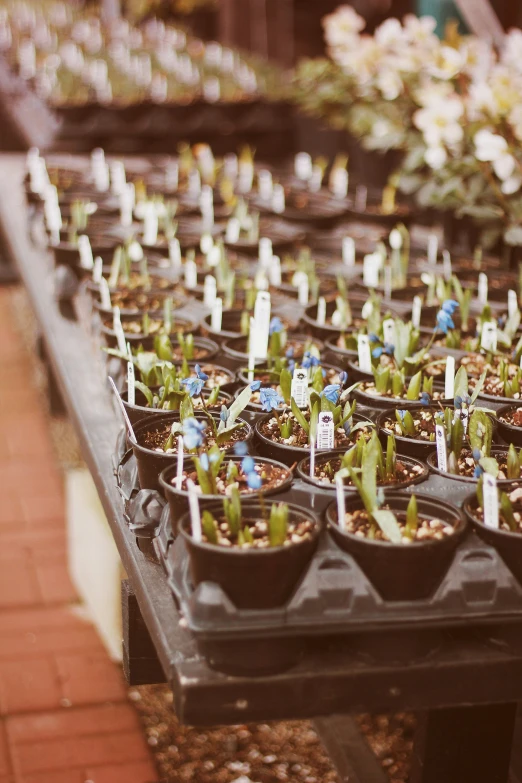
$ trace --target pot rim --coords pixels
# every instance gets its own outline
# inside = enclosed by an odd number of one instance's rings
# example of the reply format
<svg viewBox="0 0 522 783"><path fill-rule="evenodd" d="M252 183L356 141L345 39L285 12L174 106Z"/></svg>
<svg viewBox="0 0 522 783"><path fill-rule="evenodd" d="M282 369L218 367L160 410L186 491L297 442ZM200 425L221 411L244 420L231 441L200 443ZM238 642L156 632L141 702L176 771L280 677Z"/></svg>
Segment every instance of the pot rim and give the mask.
<svg viewBox="0 0 522 783"><path fill-rule="evenodd" d="M454 480L474 484L478 483L478 478L453 474L441 470L436 466L437 452L435 448L426 458L426 462L431 472L438 474L450 480ZM493 457L496 454L508 454L508 447L504 447L500 445L493 445L491 448L491 453ZM497 479L497 484L500 486L505 486L514 482L518 479Z"/></svg>
<svg viewBox="0 0 522 783"><path fill-rule="evenodd" d="M177 457L176 453L169 454L162 452L156 451L145 446L138 441L138 434L145 430L147 425L152 425L156 422L164 424L168 416L160 412L157 412L145 417L134 425L133 429L136 436L136 442L132 444L133 449L137 449L144 453L155 457L172 459ZM253 438L253 427L245 420L238 416L235 423L241 423L246 430L246 436L244 440ZM208 420L208 417L200 411L194 411L194 418ZM172 416L174 421L179 419L179 412L169 412ZM218 416L213 416L213 418L218 418Z"/></svg>
<svg viewBox="0 0 522 783"><path fill-rule="evenodd" d="M397 458L402 462L407 462L422 467L423 473L411 479L391 485L380 485L380 488L391 492L420 483L428 477L430 472L428 466L422 461L408 455L397 454ZM331 485L322 484L316 479L309 476L304 468L305 463L309 463L309 457L305 457L296 465L296 470L299 477L311 485L329 492L335 492L336 488L335 484ZM338 458L339 454L316 452L315 459L316 466L330 459ZM351 494L358 491L355 486L345 485L344 488L345 493Z"/></svg>

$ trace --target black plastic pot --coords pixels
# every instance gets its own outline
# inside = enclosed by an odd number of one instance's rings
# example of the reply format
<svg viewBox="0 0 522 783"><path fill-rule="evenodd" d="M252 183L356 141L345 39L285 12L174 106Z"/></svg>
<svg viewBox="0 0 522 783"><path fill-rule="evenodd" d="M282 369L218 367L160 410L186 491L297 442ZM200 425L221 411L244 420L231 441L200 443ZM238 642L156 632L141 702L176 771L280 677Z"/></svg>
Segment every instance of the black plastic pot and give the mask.
<svg viewBox="0 0 522 783"><path fill-rule="evenodd" d="M140 345L146 350L151 350L154 346L154 339L157 333L145 335L126 332L125 327L126 322L139 320L139 316L120 315L125 337L125 341L136 347ZM198 329L198 324L194 321L187 318L177 316L173 316L173 322L172 335L174 336L180 331L184 334L192 333L193 335ZM117 339L115 331L110 327L102 323L100 329L100 331L103 336L108 347L113 348L117 348ZM163 313L159 318L163 319Z"/></svg>
<svg viewBox="0 0 522 783"><path fill-rule="evenodd" d="M309 453L309 446L305 447L290 446L282 444L268 438L261 432L261 428L265 422L274 417L272 413L267 413L257 420L254 428L256 449L260 455L281 462L286 465L291 466L305 458ZM343 454L347 449L346 444L327 453L331 454ZM370 421L364 416L354 414L353 421Z"/></svg>
<svg viewBox="0 0 522 783"><path fill-rule="evenodd" d="M136 458L141 489L153 489L160 490L159 479L159 474L176 461L177 457L176 453L166 453L153 450L143 445L143 440L146 433L158 431L164 429L166 423L172 423L179 420L179 413L170 411L170 416L166 416L162 413L153 414L141 420L134 429L137 441L132 447ZM236 420L242 423L245 429L244 441L251 442L253 438L253 431L249 424L242 419ZM203 413L196 412L194 417L201 421L209 421ZM226 450L227 454L233 452L233 446Z"/></svg>
<svg viewBox="0 0 522 783"><path fill-rule="evenodd" d="M396 491L424 481L429 475L429 471L426 465L422 462L411 457L400 455L398 459L408 467L419 466L422 468L422 473L412 479L385 486L386 491ZM310 477L309 473L310 461L308 456L297 465L296 471L298 476L307 483L313 486L331 494L336 492L336 488L335 484L325 484L315 478ZM332 459L332 453L316 453L315 462L316 468L328 462ZM345 484L345 492L357 492L355 486L349 484Z"/></svg>
<svg viewBox="0 0 522 783"><path fill-rule="evenodd" d="M499 434L508 444L512 443L519 448L522 447L522 427L507 423L501 419L502 415L517 409L522 409L522 400L515 403L503 406L497 409L496 414L496 421Z"/></svg>
<svg viewBox="0 0 522 783"><path fill-rule="evenodd" d="M478 479L471 477L457 475L441 471L437 465L437 450L430 452L426 460L429 467L432 472L444 477L449 480L469 483L470 484L476 484ZM497 446L492 446L491 451L491 456L495 457L503 455L507 456L508 451L507 447ZM497 485L500 487L508 486L514 482L514 479L497 479Z"/></svg>
<svg viewBox="0 0 522 783"><path fill-rule="evenodd" d="M122 401L130 420L133 425L145 418L151 415L159 415L168 416L174 412L170 410L162 410L152 409L146 405L146 399L144 394L139 389L135 389L135 397L136 403L132 405L128 403L128 392L126 391L120 394ZM220 389L218 401L228 406L233 399L232 395ZM206 400L211 393L211 390L203 389L203 396Z"/></svg>
<svg viewBox="0 0 522 783"><path fill-rule="evenodd" d="M417 408L419 404L418 400L412 401L404 399L390 398L382 396L369 394L357 388L352 391L353 397L362 405L370 408L383 409L406 409ZM453 405L453 399L443 398L439 402L444 406ZM442 391L443 387L442 384L433 384L438 391Z"/></svg>
<svg viewBox="0 0 522 783"><path fill-rule="evenodd" d="M339 334L334 338L332 338L325 341L325 349L328 351L334 356L334 360L344 365L352 361L356 361L358 357L358 351L355 349L348 349L342 348L337 345L337 341L340 335Z"/></svg>
<svg viewBox="0 0 522 783"><path fill-rule="evenodd" d="M334 340L346 329L342 329L331 324L327 323L320 325L317 320L317 304L313 304L306 307L302 317L302 321L314 336L316 336L323 340ZM350 295L350 305L353 317L361 319L361 312L367 297L361 297L359 300L356 296ZM326 320L330 319L337 307L335 299L326 300Z"/></svg>
<svg viewBox="0 0 522 783"><path fill-rule="evenodd" d="M195 542L190 534L190 514L185 514L179 521L179 532L183 536L189 553L191 578L195 588L203 582L213 582L219 585L236 607L246 609L266 609L281 606L286 603L293 593L316 549L321 529L321 523L314 513L289 503L290 519L312 520L315 524L315 533L311 539L287 546L262 549L240 549ZM243 503L242 510L244 519L258 519L263 517L263 510L259 503ZM222 502L208 507L217 516L223 513Z"/></svg>
<svg viewBox="0 0 522 783"><path fill-rule="evenodd" d="M518 581L522 584L522 534L512 532L488 527L480 520L476 517L477 501L476 494L473 493L466 498L463 505L463 509L466 515L472 524L479 537L489 545L495 548Z"/></svg>
<svg viewBox="0 0 522 783"><path fill-rule="evenodd" d="M201 330L204 335L209 336L214 340L221 344L225 340L241 337L241 325L242 311L237 309L223 310L222 317L222 328L219 332L211 328L211 315L206 315L201 324Z"/></svg>
<svg viewBox="0 0 522 783"><path fill-rule="evenodd" d="M177 469L177 458L174 464L163 470L159 477L159 482L163 493L169 503L171 524L173 535L176 536L178 531L178 523L182 516L189 511L188 490L178 489L173 485L172 480L176 477ZM243 495L244 502L255 502L255 498L261 494L267 497L271 497L285 491L292 485L293 475L286 465L257 456L253 458L256 463L270 463L286 471L286 480L275 488L262 488L254 494L250 493ZM210 505L218 503L223 500L224 495L220 494L214 495L206 495L200 494L199 499L200 508L204 508ZM184 468L191 470L195 467L192 459L184 459ZM239 466L243 458L231 457L225 464L231 460Z"/></svg>
<svg viewBox="0 0 522 783"><path fill-rule="evenodd" d="M397 452L402 455L406 455L420 460L425 462L428 456L432 453L435 446L435 441L427 441L404 437L393 432L384 427L384 421L394 414L388 409L381 412L376 419L376 424L380 436L383 443L385 443L388 435L392 434L395 436ZM411 412L422 410L430 410L434 411L441 410L436 406L425 406L418 404L409 407L408 410ZM453 401L450 405L446 405L443 407L453 407Z"/></svg>
<svg viewBox="0 0 522 783"><path fill-rule="evenodd" d="M455 533L440 540L425 541L409 544L396 544L356 536L341 529L338 524L337 513L337 502L333 500L326 512L326 517L332 536L341 549L351 554L382 597L386 600L395 601L426 599L433 594L450 566L457 548L467 533L467 523L463 514L456 506L431 496L416 493L419 516L441 519L455 527ZM385 501L394 513L405 514L411 495L407 493L385 492ZM350 494L345 497L346 512L350 512L364 507L361 498Z"/></svg>
<svg viewBox="0 0 522 783"><path fill-rule="evenodd" d="M223 354L241 365L245 365L249 357L248 352L248 336L240 336L232 339L228 339L223 342L222 347ZM300 335L290 334L287 340L303 347L293 358L301 358L304 353L304 347L306 343L310 343L320 351L323 349L323 343L320 341L305 335Z"/></svg>

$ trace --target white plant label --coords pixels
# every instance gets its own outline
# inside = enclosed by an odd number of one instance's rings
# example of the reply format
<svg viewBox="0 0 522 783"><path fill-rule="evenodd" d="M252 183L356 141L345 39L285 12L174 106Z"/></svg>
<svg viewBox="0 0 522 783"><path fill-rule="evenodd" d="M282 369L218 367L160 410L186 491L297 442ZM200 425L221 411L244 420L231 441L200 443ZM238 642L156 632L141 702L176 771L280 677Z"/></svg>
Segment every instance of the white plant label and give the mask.
<svg viewBox="0 0 522 783"><path fill-rule="evenodd" d="M396 341L396 337L395 324L393 318L387 318L382 322L383 330L383 334L385 343L395 345Z"/></svg>
<svg viewBox="0 0 522 783"><path fill-rule="evenodd" d="M382 264L382 256L378 253L372 253L364 256L363 263L363 282L366 287L371 288L377 287L379 283L379 274Z"/></svg>
<svg viewBox="0 0 522 783"><path fill-rule="evenodd" d="M330 181L330 185L334 196L339 199L344 199L347 197L349 180L348 170L338 167L331 173Z"/></svg>
<svg viewBox="0 0 522 783"><path fill-rule="evenodd" d="M312 169L312 175L308 181L308 186L310 191L316 193L320 191L322 183L323 175L323 171L321 167L315 164Z"/></svg>
<svg viewBox="0 0 522 783"><path fill-rule="evenodd" d="M179 270L182 264L182 260L180 243L177 238L174 238L169 241L168 249L169 247L169 258L171 265L174 269Z"/></svg>
<svg viewBox="0 0 522 783"><path fill-rule="evenodd" d="M305 152L300 152L296 154L294 163L295 175L298 179L305 181L309 180L312 176L313 165L311 156Z"/></svg>
<svg viewBox="0 0 522 783"><path fill-rule="evenodd" d="M127 398L130 405L135 405L135 376L134 365L132 361L127 362Z"/></svg>
<svg viewBox="0 0 522 783"><path fill-rule="evenodd" d="M497 325L496 321L492 320L483 323L481 335L481 348L487 351L495 351L497 347Z"/></svg>
<svg viewBox="0 0 522 783"><path fill-rule="evenodd" d="M186 288L190 290L195 288L197 284L197 269L196 262L192 259L187 259L184 265L184 284Z"/></svg>
<svg viewBox="0 0 522 783"><path fill-rule="evenodd" d="M191 521L192 535L193 538L196 543L200 543L202 540L202 533L201 520L198 496L194 482L188 478L186 483L188 491L189 509Z"/></svg>
<svg viewBox="0 0 522 783"><path fill-rule="evenodd" d="M315 475L315 443L313 438L310 438L310 446L309 469L309 475L312 479Z"/></svg>
<svg viewBox="0 0 522 783"><path fill-rule="evenodd" d="M227 153L224 157L224 173L227 178L233 180L237 179L238 171L238 156L234 153Z"/></svg>
<svg viewBox="0 0 522 783"><path fill-rule="evenodd" d="M343 530L345 527L345 503L344 484L342 476L336 474L335 478L336 494L337 505L338 519L338 524Z"/></svg>
<svg viewBox="0 0 522 783"><path fill-rule="evenodd" d="M515 290L510 289L508 292L508 316L511 317L517 312L518 308L518 301L517 294Z"/></svg>
<svg viewBox="0 0 522 783"><path fill-rule="evenodd" d="M157 243L158 231L158 217L156 207L154 203L150 201L144 205L144 219L143 240L143 244L147 246L153 246Z"/></svg>
<svg viewBox="0 0 522 783"><path fill-rule="evenodd" d="M291 385L291 397L295 402L298 408L306 408L308 405L308 371L303 368L295 368L293 374Z"/></svg>
<svg viewBox="0 0 522 783"><path fill-rule="evenodd" d="M272 208L275 213L280 214L284 213L285 209L285 194L283 186L281 184L277 184L273 186L272 201Z"/></svg>
<svg viewBox="0 0 522 783"><path fill-rule="evenodd" d="M216 298L214 303L212 307L211 318L211 327L214 332L220 332L222 327L222 315L223 303L221 298Z"/></svg>
<svg viewBox="0 0 522 783"><path fill-rule="evenodd" d="M168 192L173 192L177 191L179 182L179 169L177 161L169 160L166 166L165 173L165 187Z"/></svg>
<svg viewBox="0 0 522 783"><path fill-rule="evenodd" d="M201 190L201 177L199 171L196 169L192 169L188 175L188 179L187 194L189 198L194 199L198 198L200 194Z"/></svg>
<svg viewBox="0 0 522 783"><path fill-rule="evenodd" d="M260 265L264 268L268 267L270 265L273 254L273 248L271 238L261 237L259 240L258 256Z"/></svg>
<svg viewBox="0 0 522 783"><path fill-rule="evenodd" d="M182 488L183 476L184 459L183 436L179 435L177 439L177 443L178 447L177 452L177 459L176 482L176 487L179 491Z"/></svg>
<svg viewBox="0 0 522 783"><path fill-rule="evenodd" d="M478 280L478 298L479 304L483 306L487 304L488 298L488 279L486 273L480 273Z"/></svg>
<svg viewBox="0 0 522 783"><path fill-rule="evenodd" d="M200 210L202 215L203 222L207 228L214 226L214 215L213 192L212 187L208 185L204 185L201 190L199 201Z"/></svg>
<svg viewBox="0 0 522 783"><path fill-rule="evenodd" d="M103 262L102 258L98 256L94 261L93 268L92 279L94 284L99 286L101 282L103 274Z"/></svg>
<svg viewBox="0 0 522 783"><path fill-rule="evenodd" d="M102 277L99 283L99 287L100 297L102 309L107 310L111 310L112 306L111 302L110 289L106 278Z"/></svg>
<svg viewBox="0 0 522 783"><path fill-rule="evenodd" d="M298 298L299 304L304 306L308 305L309 299L309 283L308 278L306 275L299 281L298 288Z"/></svg>
<svg viewBox="0 0 522 783"><path fill-rule="evenodd" d="M317 449L328 449L330 450L334 448L334 424L333 413L329 411L324 411L319 413L317 429L317 438L316 443Z"/></svg>
<svg viewBox="0 0 522 783"><path fill-rule="evenodd" d="M254 176L254 167L251 161L239 161L238 184L238 191L244 194L251 192Z"/></svg>
<svg viewBox="0 0 522 783"><path fill-rule="evenodd" d="M367 196L368 194L367 187L363 185L358 185L356 189L355 198L355 210L360 213L365 212L367 204Z"/></svg>
<svg viewBox="0 0 522 783"><path fill-rule="evenodd" d="M250 338L254 355L257 359L266 359L268 350L269 331L271 312L271 301L270 294L266 291L259 291L257 295L254 310L254 318L255 322L254 339Z"/></svg>
<svg viewBox="0 0 522 783"><path fill-rule="evenodd" d="M343 264L350 268L355 267L356 257L356 252L355 243L352 237L346 236L342 240L342 260Z"/></svg>
<svg viewBox="0 0 522 783"><path fill-rule="evenodd" d="M439 470L443 471L447 471L447 453L446 430L443 424L436 424L435 427L436 440L437 456L437 462Z"/></svg>
<svg viewBox="0 0 522 783"><path fill-rule="evenodd" d="M316 318L318 325L323 326L326 321L326 301L324 297L319 297L317 305L317 313Z"/></svg>
<svg viewBox="0 0 522 783"><path fill-rule="evenodd" d="M455 366L455 359L453 356L449 356L446 358L445 381L445 391L444 395L446 399L453 399L454 397Z"/></svg>
<svg viewBox="0 0 522 783"><path fill-rule="evenodd" d="M106 163L104 161L95 167L94 175L94 179L95 189L99 192L108 192L110 185L110 180L109 169Z"/></svg>
<svg viewBox="0 0 522 783"><path fill-rule="evenodd" d="M270 201L272 197L273 191L273 181L271 171L264 169L258 172L258 190L260 198L264 201Z"/></svg>
<svg viewBox="0 0 522 783"><path fill-rule="evenodd" d="M488 473L483 473L483 483L484 523L488 528L499 529L499 498L496 478Z"/></svg>
<svg viewBox="0 0 522 783"><path fill-rule="evenodd" d="M92 270L94 266L94 260L90 241L88 236L83 234L78 237L78 247L80 258L80 265L83 269Z"/></svg>
<svg viewBox="0 0 522 783"><path fill-rule="evenodd" d="M364 372L372 372L371 355L369 339L368 335L360 334L358 337L358 361L360 369Z"/></svg>
<svg viewBox="0 0 522 783"><path fill-rule="evenodd" d="M412 324L417 330L420 326L422 309L422 299L418 296L413 297L412 314Z"/></svg>
<svg viewBox="0 0 522 783"><path fill-rule="evenodd" d="M203 254L207 256L210 252L214 244L213 238L210 233L202 233L200 240L200 249Z"/></svg>
<svg viewBox="0 0 522 783"><path fill-rule="evenodd" d="M428 262L431 266L435 266L437 264L438 252L438 239L437 235L432 233L428 236L427 251L427 256Z"/></svg>
<svg viewBox="0 0 522 783"><path fill-rule="evenodd" d="M207 265L212 268L218 266L220 262L221 258L221 253L220 246L214 244L210 250L206 257Z"/></svg>
<svg viewBox="0 0 522 783"><path fill-rule="evenodd" d="M281 264L279 256L273 256L267 270L269 281L271 286L275 287L279 287L282 281L281 272Z"/></svg>
<svg viewBox="0 0 522 783"><path fill-rule="evenodd" d="M226 231L226 242L231 244L235 244L239 241L240 233L240 223L239 218L233 217L228 220Z"/></svg>
<svg viewBox="0 0 522 783"><path fill-rule="evenodd" d="M125 354L127 353L127 346L124 332L123 327L121 321L120 311L119 307L113 307L113 330L115 333L117 341L119 351Z"/></svg>
<svg viewBox="0 0 522 783"><path fill-rule="evenodd" d="M392 270L390 265L386 265L384 269L384 298L388 300L392 299Z"/></svg>
<svg viewBox="0 0 522 783"><path fill-rule="evenodd" d="M217 294L217 282L215 277L211 275L206 275L204 282L204 305L210 309L212 308L216 300Z"/></svg>
<svg viewBox="0 0 522 783"><path fill-rule="evenodd" d="M254 381L255 361L255 357L251 351L249 351L248 362L248 380L250 384ZM254 329L254 319L250 317L250 330Z"/></svg>
<svg viewBox="0 0 522 783"><path fill-rule="evenodd" d="M135 187L133 183L127 183L122 189L119 195L120 217L120 221L121 225L127 227L133 224L133 212L135 204Z"/></svg>
<svg viewBox="0 0 522 783"><path fill-rule="evenodd" d="M114 195L119 196L125 187L126 183L126 175L124 163L121 161L113 161L110 166L111 190Z"/></svg>
<svg viewBox="0 0 522 783"><path fill-rule="evenodd" d="M450 280L452 276L452 263L450 254L448 250L444 249L442 252L443 264L443 276L446 281Z"/></svg>

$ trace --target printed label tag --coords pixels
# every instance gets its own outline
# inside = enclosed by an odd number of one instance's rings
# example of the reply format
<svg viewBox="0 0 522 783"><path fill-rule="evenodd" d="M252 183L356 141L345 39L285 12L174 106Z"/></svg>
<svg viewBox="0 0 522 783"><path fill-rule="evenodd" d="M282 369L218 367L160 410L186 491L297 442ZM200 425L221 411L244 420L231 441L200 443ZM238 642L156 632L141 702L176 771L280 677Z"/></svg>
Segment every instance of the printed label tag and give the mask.
<svg viewBox="0 0 522 783"><path fill-rule="evenodd" d="M213 238L210 233L202 233L200 240L200 249L203 254L207 256L210 252L214 244Z"/></svg>
<svg viewBox="0 0 522 783"><path fill-rule="evenodd" d="M499 498L496 478L488 473L483 473L483 480L484 523L488 528L499 529Z"/></svg>
<svg viewBox="0 0 522 783"><path fill-rule="evenodd" d="M187 289L192 289L196 287L197 283L197 269L196 262L191 259L186 259L184 266L184 284Z"/></svg>
<svg viewBox="0 0 522 783"><path fill-rule="evenodd" d="M352 237L344 236L342 242L342 259L343 263L348 267L354 267L356 260L356 252L355 243Z"/></svg>
<svg viewBox="0 0 522 783"><path fill-rule="evenodd" d="M206 259L208 266L213 268L218 266L220 262L221 258L221 250L219 245L213 245L206 257Z"/></svg>
<svg viewBox="0 0 522 783"><path fill-rule="evenodd" d="M126 175L124 163L121 161L113 161L110 166L111 190L115 195L119 196L126 184Z"/></svg>
<svg viewBox="0 0 522 783"><path fill-rule="evenodd" d="M413 297L412 316L412 325L417 329L419 328L421 320L422 306L422 299L418 296Z"/></svg>
<svg viewBox="0 0 522 783"><path fill-rule="evenodd" d="M428 263L433 266L437 265L438 251L438 239L437 235L432 233L428 236L427 251L427 255Z"/></svg>
<svg viewBox="0 0 522 783"><path fill-rule="evenodd" d="M131 406L135 404L135 377L134 364L130 360L127 364L127 386L128 390L127 395L128 402Z"/></svg>
<svg viewBox="0 0 522 783"><path fill-rule="evenodd" d="M152 202L147 202L144 206L143 221L144 219L143 240L143 244L149 246L155 245L157 241L158 231L158 217L155 204Z"/></svg>
<svg viewBox="0 0 522 783"><path fill-rule="evenodd" d="M106 279L102 277L99 283L99 287L100 297L102 309L107 310L111 310L112 306L111 302L110 289L108 283Z"/></svg>
<svg viewBox="0 0 522 783"><path fill-rule="evenodd" d="M317 430L317 439L316 441L317 449L334 449L334 424L333 413L329 411L324 411L319 413L319 416Z"/></svg>
<svg viewBox="0 0 522 783"><path fill-rule="evenodd" d="M435 426L437 457L438 468L442 471L447 471L447 455L446 432L444 425L436 424Z"/></svg>
<svg viewBox="0 0 522 783"><path fill-rule="evenodd" d="M78 238L78 247L80 258L80 264L83 269L92 270L94 266L94 262L92 250L89 238L87 235L80 235Z"/></svg>
<svg viewBox="0 0 522 783"><path fill-rule="evenodd" d="M360 369L364 372L371 372L372 370L370 345L368 335L362 334L358 336L358 360Z"/></svg>
<svg viewBox="0 0 522 783"><path fill-rule="evenodd" d="M123 327L121 321L120 312L119 307L113 307L113 329L115 333L117 340L118 346L118 350L126 355L127 350L127 346L124 333Z"/></svg>
<svg viewBox="0 0 522 783"><path fill-rule="evenodd" d="M486 273L480 273L478 280L478 300L481 305L485 305L488 300L488 279Z"/></svg>
<svg viewBox="0 0 522 783"><path fill-rule="evenodd" d="M313 169L312 159L309 153L305 152L300 152L295 155L294 169L295 167L295 174L298 179L305 180L309 180L312 176L312 167Z"/></svg>
<svg viewBox="0 0 522 783"><path fill-rule="evenodd" d="M454 424L458 417L461 420L465 435L467 431L469 419L469 411L468 406L464 408L458 409L455 410L455 414L453 420Z"/></svg>
<svg viewBox="0 0 522 783"><path fill-rule="evenodd" d="M187 479L186 485L188 490L189 508L190 516L191 520L192 536L195 542L200 543L202 540L202 532L200 512L198 496L194 483L191 479Z"/></svg>
<svg viewBox="0 0 522 783"><path fill-rule="evenodd" d="M326 301L324 297L319 297L317 305L317 314L316 318L317 322L320 326L324 325L326 320Z"/></svg>
<svg viewBox="0 0 522 783"><path fill-rule="evenodd" d="M217 292L217 284L216 279L211 275L206 275L204 282L204 305L209 308L212 308L216 300Z"/></svg>
<svg viewBox="0 0 522 783"><path fill-rule="evenodd" d="M293 374L291 385L291 396L294 400L298 408L306 408L308 405L308 371L303 368L295 368Z"/></svg>
<svg viewBox="0 0 522 783"><path fill-rule="evenodd" d="M510 289L508 292L508 316L513 316L517 312L518 308L518 301L517 294L515 290Z"/></svg>
<svg viewBox="0 0 522 783"><path fill-rule="evenodd" d="M363 282L366 287L371 288L377 287L379 283L379 274L382 264L382 257L377 253L372 253L364 256L363 263Z"/></svg>
<svg viewBox="0 0 522 783"><path fill-rule="evenodd" d="M312 437L310 440L310 446L309 469L309 475L312 479L315 475L315 443Z"/></svg>
<svg viewBox="0 0 522 783"><path fill-rule="evenodd" d="M178 446L177 455L176 485L177 489L181 489L183 480L184 447L183 436L178 434L177 442Z"/></svg>
<svg viewBox="0 0 522 783"><path fill-rule="evenodd" d="M237 243L239 239L240 235L240 222L237 218L233 217L228 220L226 231L226 242L233 244Z"/></svg>
<svg viewBox="0 0 522 783"><path fill-rule="evenodd" d="M449 356L446 358L445 381L445 399L453 399L454 397L455 364L455 359L453 356Z"/></svg>
<svg viewBox="0 0 522 783"><path fill-rule="evenodd" d="M299 281L298 288L298 298L299 304L306 306L309 300L309 283L308 278L306 275Z"/></svg>
<svg viewBox="0 0 522 783"><path fill-rule="evenodd" d="M395 345L396 337L395 324L393 318L387 318L382 322L383 330L383 334L385 343Z"/></svg>
<svg viewBox="0 0 522 783"><path fill-rule="evenodd" d="M133 212L135 204L135 187L133 183L127 183L122 189L119 195L120 219L121 225L127 227L132 225L133 219Z"/></svg>
<svg viewBox="0 0 522 783"><path fill-rule="evenodd" d="M211 326L212 330L216 332L220 332L222 327L222 298L216 298L212 307L211 320Z"/></svg>
<svg viewBox="0 0 522 783"><path fill-rule="evenodd" d="M483 323L481 335L481 348L487 351L496 351L497 345L497 322L492 320L493 321L487 321Z"/></svg>

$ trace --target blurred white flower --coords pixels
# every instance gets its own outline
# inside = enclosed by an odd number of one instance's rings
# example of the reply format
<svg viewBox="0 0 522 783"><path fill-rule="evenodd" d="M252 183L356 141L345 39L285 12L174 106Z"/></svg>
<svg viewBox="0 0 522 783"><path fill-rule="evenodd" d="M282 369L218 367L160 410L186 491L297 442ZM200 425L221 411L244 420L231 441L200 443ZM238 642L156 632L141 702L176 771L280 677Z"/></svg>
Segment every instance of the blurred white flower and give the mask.
<svg viewBox="0 0 522 783"><path fill-rule="evenodd" d="M510 113L509 117L509 121L512 127L513 133L518 140L522 142L522 103L519 103L514 107Z"/></svg>
<svg viewBox="0 0 522 783"><path fill-rule="evenodd" d="M430 147L438 147L445 144L454 145L461 141L463 137L463 129L459 121L463 113L463 103L457 96L451 96L444 100L436 100L430 105L415 112L413 119L415 126L422 131L426 144Z"/></svg>
<svg viewBox="0 0 522 783"><path fill-rule="evenodd" d="M413 14L407 14L403 21L405 34L410 41L415 42L425 42L427 41L434 42L438 41L437 37L433 34L437 24L436 19L430 16L417 17Z"/></svg>
<svg viewBox="0 0 522 783"><path fill-rule="evenodd" d="M381 118L373 123L371 130L371 134L374 138L381 139L386 137L390 134L392 129L390 123L386 120Z"/></svg>
<svg viewBox="0 0 522 783"><path fill-rule="evenodd" d="M445 80L452 79L462 68L464 64L464 58L461 52L449 46L442 45L435 54L434 62L428 66L428 72L433 76Z"/></svg>
<svg viewBox="0 0 522 783"><path fill-rule="evenodd" d="M522 50L522 30L513 28L508 33L504 39L504 45L500 57L501 61L515 70L522 73L522 62L520 54Z"/></svg>
<svg viewBox="0 0 522 783"><path fill-rule="evenodd" d="M444 100L451 95L454 94L454 90L451 84L447 82L434 82L426 78L421 81L419 88L415 92L414 97L417 103L422 107L427 107L439 101Z"/></svg>
<svg viewBox="0 0 522 783"><path fill-rule="evenodd" d="M328 45L333 47L345 45L358 36L359 32L364 29L366 23L363 17L357 14L352 7L348 5L338 7L335 12L324 17L322 21L326 41Z"/></svg>
<svg viewBox="0 0 522 783"><path fill-rule="evenodd" d="M498 114L498 105L495 99L491 86L485 82L471 84L469 92L468 115L471 120L476 120L485 114L495 118Z"/></svg>
<svg viewBox="0 0 522 783"><path fill-rule="evenodd" d="M522 185L522 177L518 174L514 174L514 175L504 180L501 185L501 191L506 195L512 195L518 191Z"/></svg>
<svg viewBox="0 0 522 783"><path fill-rule="evenodd" d="M395 18L388 18L375 30L374 37L376 41L380 46L387 47L393 47L404 43L404 32L401 24L399 20Z"/></svg>
<svg viewBox="0 0 522 783"><path fill-rule="evenodd" d="M403 84L399 74L390 69L387 69L379 73L376 80L376 84L381 93L386 100L391 101L395 100L401 93L403 88Z"/></svg>
<svg viewBox="0 0 522 783"><path fill-rule="evenodd" d="M497 160L507 152L508 147L507 142L502 136L493 133L487 129L482 129L474 135L475 155L478 160L486 162L492 162Z"/></svg>
<svg viewBox="0 0 522 783"><path fill-rule="evenodd" d="M504 181L510 179L516 167L516 159L509 153L504 153L496 159L492 161L492 166L498 178Z"/></svg>
<svg viewBox="0 0 522 783"><path fill-rule="evenodd" d="M431 168L436 170L441 168L447 160L447 153L445 148L441 146L433 146L426 149L424 156L424 160Z"/></svg>

